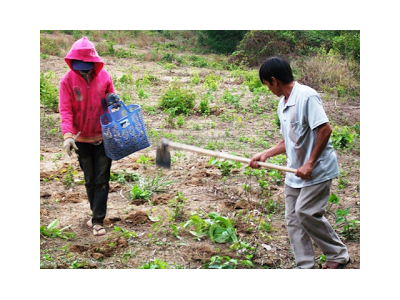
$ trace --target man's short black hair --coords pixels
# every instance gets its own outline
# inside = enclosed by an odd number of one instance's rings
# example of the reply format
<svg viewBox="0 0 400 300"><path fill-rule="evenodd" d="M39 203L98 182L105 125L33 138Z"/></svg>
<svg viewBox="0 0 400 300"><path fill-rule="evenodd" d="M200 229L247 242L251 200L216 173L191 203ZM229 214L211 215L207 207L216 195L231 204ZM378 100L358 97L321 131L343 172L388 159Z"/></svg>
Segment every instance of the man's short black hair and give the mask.
<svg viewBox="0 0 400 300"><path fill-rule="evenodd" d="M272 77L275 77L275 79L280 80L283 84L287 84L294 81L292 70L288 62L282 58L278 57L270 57L264 61L260 68L259 73L260 78L261 82L267 81L272 84Z"/></svg>

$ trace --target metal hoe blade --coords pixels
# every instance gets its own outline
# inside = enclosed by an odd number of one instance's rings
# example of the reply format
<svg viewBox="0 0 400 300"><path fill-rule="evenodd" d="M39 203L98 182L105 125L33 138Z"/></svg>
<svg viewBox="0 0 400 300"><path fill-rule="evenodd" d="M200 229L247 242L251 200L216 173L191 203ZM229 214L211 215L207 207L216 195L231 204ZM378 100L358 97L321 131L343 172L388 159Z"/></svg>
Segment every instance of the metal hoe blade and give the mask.
<svg viewBox="0 0 400 300"><path fill-rule="evenodd" d="M156 154L156 165L160 167L162 167L168 169L171 167L171 159L170 152L168 149L168 143L166 143L162 142L160 146L157 147Z"/></svg>

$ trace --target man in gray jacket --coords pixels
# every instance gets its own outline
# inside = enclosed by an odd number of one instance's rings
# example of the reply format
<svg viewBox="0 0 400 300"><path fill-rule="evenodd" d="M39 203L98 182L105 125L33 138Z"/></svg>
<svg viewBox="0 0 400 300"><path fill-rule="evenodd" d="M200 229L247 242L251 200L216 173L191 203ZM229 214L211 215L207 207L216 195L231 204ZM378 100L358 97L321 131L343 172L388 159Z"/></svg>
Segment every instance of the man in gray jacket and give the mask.
<svg viewBox="0 0 400 300"><path fill-rule="evenodd" d="M327 262L323 265L323 269L334 269L343 268L351 261L347 249L324 216L326 207L330 194L332 179L339 175L337 160L330 138L332 130L318 94L314 89L294 81L290 64L281 58L271 57L262 64L259 71L260 79L275 96L282 97L278 106L278 114L280 122L280 129L283 139L275 146L253 156L249 163L249 167L258 168L257 160L262 162L271 157L282 153L287 153L287 167L297 169L296 173L287 173L285 180L285 216L289 238L296 262L296 268L304 269L313 268L315 264L315 260L312 239L326 256Z"/></svg>

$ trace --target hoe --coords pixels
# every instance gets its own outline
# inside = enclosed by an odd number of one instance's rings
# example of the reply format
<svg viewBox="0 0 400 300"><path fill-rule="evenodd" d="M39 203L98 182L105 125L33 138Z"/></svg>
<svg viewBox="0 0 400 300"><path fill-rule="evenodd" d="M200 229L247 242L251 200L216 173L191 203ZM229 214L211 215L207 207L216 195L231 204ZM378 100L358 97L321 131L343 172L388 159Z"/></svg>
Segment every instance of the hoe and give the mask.
<svg viewBox="0 0 400 300"><path fill-rule="evenodd" d="M208 150L188 145L172 142L165 138L163 138L160 146L157 147L156 156L156 165L165 168L171 168L171 158L169 150L169 147L182 150L195 152L213 157L236 161L249 164L250 160L249 158L240 157L221 152ZM259 166L271 169L274 169L282 171L295 173L296 169L271 164L262 162L258 162Z"/></svg>

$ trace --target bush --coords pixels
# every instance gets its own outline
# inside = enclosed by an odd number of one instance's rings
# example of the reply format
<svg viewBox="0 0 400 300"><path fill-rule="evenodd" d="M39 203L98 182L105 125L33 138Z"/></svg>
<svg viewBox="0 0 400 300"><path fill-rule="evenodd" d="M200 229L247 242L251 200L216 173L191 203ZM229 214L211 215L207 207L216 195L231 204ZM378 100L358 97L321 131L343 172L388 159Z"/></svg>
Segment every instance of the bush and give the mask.
<svg viewBox="0 0 400 300"><path fill-rule="evenodd" d="M166 110L174 109L176 115L183 114L188 115L195 105L195 101L196 95L189 89L181 87L178 82L173 82L168 88L165 93L160 99L159 107Z"/></svg>
<svg viewBox="0 0 400 300"><path fill-rule="evenodd" d="M59 44L58 45L56 40L54 40L41 36L40 37L40 53L43 54L58 56L60 56L61 53L59 49L60 45Z"/></svg>
<svg viewBox="0 0 400 300"><path fill-rule="evenodd" d="M306 60L298 60L293 63L292 67L296 80L317 90L332 94L336 94L340 97L348 96L349 97L355 97L360 95L359 65L352 60L347 59L343 59L332 49L327 55L323 49L321 49L317 55Z"/></svg>
<svg viewBox="0 0 400 300"><path fill-rule="evenodd" d="M351 129L347 126L341 126L343 127L335 126L334 127L331 136L332 143L334 148L339 149L347 149L351 148L354 144L354 136Z"/></svg>
<svg viewBox="0 0 400 300"><path fill-rule="evenodd" d="M325 30L253 30L246 33L232 54L230 58L230 63L240 64L244 64L251 67L258 66L268 57L272 56L293 57L315 55L322 47L327 54L332 49L334 50L344 58L350 59L354 59L359 63L360 47L360 36L359 31Z"/></svg>
<svg viewBox="0 0 400 300"><path fill-rule="evenodd" d="M338 36L333 39L333 49L340 53L343 57L347 58L351 58L355 60L356 62L360 63L360 32L358 31L349 31L351 32L346 32L342 35Z"/></svg>
<svg viewBox="0 0 400 300"><path fill-rule="evenodd" d="M40 102L45 108L55 112L58 112L58 105L59 107L58 96L59 92L58 91L58 87L52 84L51 81L55 76L54 72L51 71L46 73L41 71L40 76Z"/></svg>
<svg viewBox="0 0 400 300"><path fill-rule="evenodd" d="M218 53L229 54L235 51L236 47L242 39L247 31L245 30L203 30L198 32L198 41L199 45L204 46L209 46L213 50Z"/></svg>

